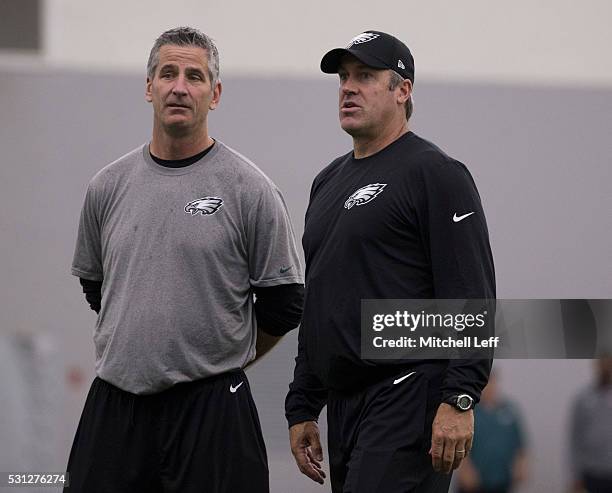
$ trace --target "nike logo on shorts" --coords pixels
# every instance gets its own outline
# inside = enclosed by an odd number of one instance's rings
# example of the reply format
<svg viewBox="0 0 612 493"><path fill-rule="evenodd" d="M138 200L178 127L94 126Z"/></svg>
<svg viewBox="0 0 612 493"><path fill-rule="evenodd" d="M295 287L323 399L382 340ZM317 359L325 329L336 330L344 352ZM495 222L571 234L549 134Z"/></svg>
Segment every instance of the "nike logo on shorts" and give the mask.
<svg viewBox="0 0 612 493"><path fill-rule="evenodd" d="M244 383L242 382L239 383L239 384L235 386L235 387L230 384L230 388L229 389L231 393L235 393L239 387Z"/></svg>

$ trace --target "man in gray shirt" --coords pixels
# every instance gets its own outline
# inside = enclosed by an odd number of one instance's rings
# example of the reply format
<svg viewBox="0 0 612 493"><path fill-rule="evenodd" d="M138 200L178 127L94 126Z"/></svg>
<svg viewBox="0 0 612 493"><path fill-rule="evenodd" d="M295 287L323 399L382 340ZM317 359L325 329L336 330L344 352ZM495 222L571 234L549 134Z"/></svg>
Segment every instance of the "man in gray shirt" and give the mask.
<svg viewBox="0 0 612 493"><path fill-rule="evenodd" d="M209 37L192 28L179 28L164 32L153 45L147 68L146 100L154 106L152 142L142 145L99 171L90 182L81 214L72 272L79 277L90 306L99 313L94 334L97 374L88 396L69 459L70 492L192 492L204 490L214 492L268 492L267 458L257 414L243 368L269 350L285 333L299 325L303 295L303 277L287 210L279 190L252 162L208 134L207 113L218 106L222 90L217 49Z"/></svg>

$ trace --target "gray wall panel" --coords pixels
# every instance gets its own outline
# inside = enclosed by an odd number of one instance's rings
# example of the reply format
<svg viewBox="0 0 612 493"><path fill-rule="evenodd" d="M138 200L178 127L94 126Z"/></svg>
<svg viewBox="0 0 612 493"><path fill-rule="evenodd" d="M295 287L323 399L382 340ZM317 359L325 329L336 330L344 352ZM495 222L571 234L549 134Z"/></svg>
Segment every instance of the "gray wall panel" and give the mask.
<svg viewBox="0 0 612 493"><path fill-rule="evenodd" d="M612 297L611 163L612 91L447 84L417 81L414 129L466 163L477 181L487 214L497 270L500 297ZM4 160L0 168L0 330L53 333L63 350L65 364L85 367L91 376L93 357L91 334L94 318L79 293L78 282L68 274L79 212L88 179L100 168L149 138L152 113L143 99L144 79L136 76L72 73L0 74L0 146ZM314 80L225 79L221 107L210 116L211 134L253 159L283 190L298 236L302 233L304 212L312 177L336 156L349 150L351 141L338 127L336 113L337 83L333 77ZM504 386L522 402L533 437L533 449L538 458L533 483L526 491L561 491L563 478L563 451L568 399L590 374L586 362L531 362L525 364L502 361ZM297 338L292 333L273 354L249 372L255 390L268 447L274 491L324 491L298 476L289 458L282 404L291 373ZM65 437L58 445L57 463L48 466L62 469L84 397L83 389L69 392L65 404Z"/></svg>

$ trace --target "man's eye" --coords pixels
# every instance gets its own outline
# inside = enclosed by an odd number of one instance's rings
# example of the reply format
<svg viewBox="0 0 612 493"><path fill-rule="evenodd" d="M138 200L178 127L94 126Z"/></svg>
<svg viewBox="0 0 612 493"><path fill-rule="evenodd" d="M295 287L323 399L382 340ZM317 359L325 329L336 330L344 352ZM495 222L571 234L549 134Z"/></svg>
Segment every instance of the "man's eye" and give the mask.
<svg viewBox="0 0 612 493"><path fill-rule="evenodd" d="M168 79L172 77L172 73L170 72L164 72L166 73L162 73L160 77L164 79Z"/></svg>
<svg viewBox="0 0 612 493"><path fill-rule="evenodd" d="M363 72L362 74L361 72L361 78L365 80L366 79L372 78L371 77L371 73L367 72Z"/></svg>

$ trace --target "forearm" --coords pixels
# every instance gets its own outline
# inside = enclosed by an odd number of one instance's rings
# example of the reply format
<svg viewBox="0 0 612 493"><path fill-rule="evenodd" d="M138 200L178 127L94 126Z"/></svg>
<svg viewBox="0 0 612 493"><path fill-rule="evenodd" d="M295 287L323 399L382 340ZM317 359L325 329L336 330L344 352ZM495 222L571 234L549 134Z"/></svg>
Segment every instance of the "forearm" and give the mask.
<svg viewBox="0 0 612 493"><path fill-rule="evenodd" d="M278 344L282 338L282 336L274 336L269 334L262 329L258 328L257 332L256 351L256 355L254 359L246 365L246 368L250 367L268 353L272 348Z"/></svg>
<svg viewBox="0 0 612 493"><path fill-rule="evenodd" d="M304 297L304 288L303 284L283 284L281 285L255 288L255 301L254 308L255 314L259 328L268 335L277 337L281 337L290 331L298 327L301 320Z"/></svg>
<svg viewBox="0 0 612 493"><path fill-rule="evenodd" d="M296 424L308 421L318 421L319 414L327 402L327 396L328 392L312 374L304 374L299 377L296 376L290 385L290 389L285 400L285 413L289 428Z"/></svg>
<svg viewBox="0 0 612 493"><path fill-rule="evenodd" d="M281 339L285 334L298 326L301 319L304 293L303 284L285 284L276 286L255 289L255 300L254 311L258 323L255 359L246 366L249 367L270 351Z"/></svg>
<svg viewBox="0 0 612 493"><path fill-rule="evenodd" d="M102 281L94 281L82 278L79 278L85 297L91 309L98 313L101 308L101 300L102 296L101 292L102 286Z"/></svg>
<svg viewBox="0 0 612 493"><path fill-rule="evenodd" d="M442 399L445 400L452 395L465 393L469 395L478 403L482 390L487 384L491 368L492 361L488 359L474 359L472 360L450 360L443 383L441 390L442 394Z"/></svg>
<svg viewBox="0 0 612 493"><path fill-rule="evenodd" d="M289 391L285 400L285 413L289 427L301 422L310 421L316 421L322 409L325 405L327 401L327 390L319 379L311 370L308 363L304 341L303 327L301 327L298 339L298 351L294 373L294 378L289 387Z"/></svg>
<svg viewBox="0 0 612 493"><path fill-rule="evenodd" d="M526 481L528 476L528 459L527 455L525 451L520 450L515 458L513 465L513 471L514 487Z"/></svg>

